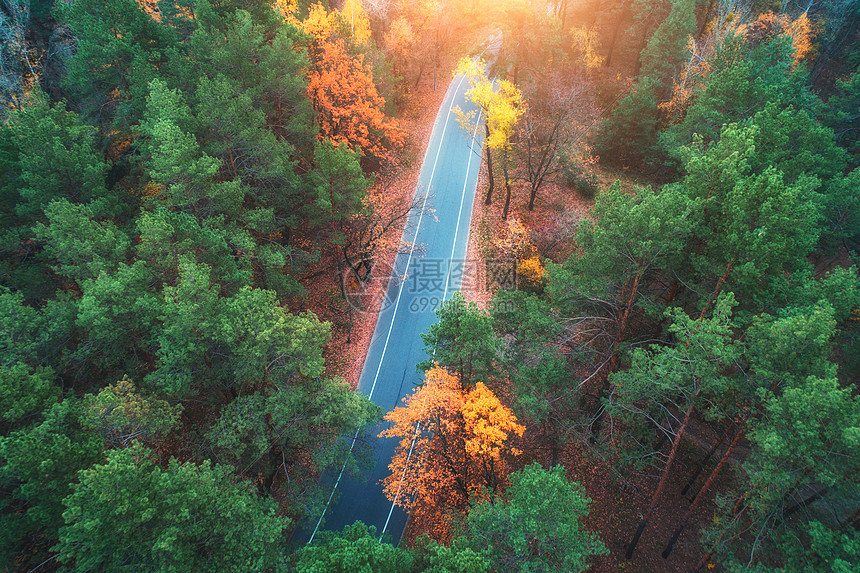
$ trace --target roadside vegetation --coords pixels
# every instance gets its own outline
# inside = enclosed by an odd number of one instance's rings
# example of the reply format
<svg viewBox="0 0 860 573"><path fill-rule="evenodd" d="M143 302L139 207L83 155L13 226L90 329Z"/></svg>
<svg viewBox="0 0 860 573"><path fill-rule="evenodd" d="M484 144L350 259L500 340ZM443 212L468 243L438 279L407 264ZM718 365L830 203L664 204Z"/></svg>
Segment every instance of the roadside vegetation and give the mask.
<svg viewBox="0 0 860 573"><path fill-rule="evenodd" d="M860 2L849 0L769 3L756 0L453 0L447 1L141 0L0 1L0 562L6 571L571 571L599 570L852 571L860 560L860 276ZM346 465L359 472L367 454L343 439L384 415L352 387L372 328L373 281L387 275L410 211L420 140L452 73L465 73L487 137L470 250L484 261L473 290L451 296L423 340L431 358L417 365L426 380L401 406L385 414L387 437L400 440L384 490L411 514L405 542L394 548L360 522L297 550L286 543L300 517L321 512L329 493L317 483L321 472ZM471 134L479 118L460 111L457 119ZM487 38L497 38L498 53L484 53ZM496 282L500 268L517 280Z"/></svg>

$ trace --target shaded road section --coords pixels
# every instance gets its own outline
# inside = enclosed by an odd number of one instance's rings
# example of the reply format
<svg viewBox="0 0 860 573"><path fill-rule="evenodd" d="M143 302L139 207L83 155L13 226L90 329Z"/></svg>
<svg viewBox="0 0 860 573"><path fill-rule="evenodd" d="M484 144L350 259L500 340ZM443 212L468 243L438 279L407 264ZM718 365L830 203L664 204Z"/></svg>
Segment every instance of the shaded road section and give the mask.
<svg viewBox="0 0 860 573"><path fill-rule="evenodd" d="M469 134L458 123L452 111L457 105L465 112L476 110L475 105L464 96L470 86L463 76L456 76L451 83L438 113L426 152L415 195L426 208L412 214L401 241L410 247L397 257L364 364L357 390L365 394L386 413L398 406L422 379L415 365L426 358L420 334L427 331L435 319L435 308L461 286L463 278L470 275L473 262L465 260L469 229L479 170L483 128ZM374 466L361 480L352 479L347 472L325 477L323 482L332 491L325 517L311 516L301 523L291 539L292 543L304 543L313 539L319 529L338 531L358 520L376 527L378 533L397 546L406 524L408 514L385 497L380 481L389 475L388 465L399 440L378 438L378 434L390 425L382 421L377 427L364 429L351 440L371 448Z"/></svg>

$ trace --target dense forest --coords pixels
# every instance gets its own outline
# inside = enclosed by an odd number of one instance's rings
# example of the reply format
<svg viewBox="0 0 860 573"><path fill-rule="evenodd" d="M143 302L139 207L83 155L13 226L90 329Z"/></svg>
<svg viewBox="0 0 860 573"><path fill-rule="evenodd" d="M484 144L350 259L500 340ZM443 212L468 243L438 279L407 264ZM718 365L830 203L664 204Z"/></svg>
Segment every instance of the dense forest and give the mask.
<svg viewBox="0 0 860 573"><path fill-rule="evenodd" d="M0 563L5 571L332 571L452 572L529 571L857 571L860 566L860 168L860 0L445 0L158 0L0 0ZM484 296L458 292L438 309L438 320L425 335L424 383L396 409L386 414L346 382L351 376L330 359L352 342L356 288L382 273L413 205L389 182L415 165L415 137L405 126L455 72L465 74L487 133L473 242L484 261L516 270L512 285L483 284ZM297 521L322 511L329 493L318 477L343 465L360 474L368 453L344 440L384 416L387 437L401 439L385 489L411 512L408 533L396 548L360 522L299 548L288 543ZM470 132L477 118L454 110Z"/></svg>

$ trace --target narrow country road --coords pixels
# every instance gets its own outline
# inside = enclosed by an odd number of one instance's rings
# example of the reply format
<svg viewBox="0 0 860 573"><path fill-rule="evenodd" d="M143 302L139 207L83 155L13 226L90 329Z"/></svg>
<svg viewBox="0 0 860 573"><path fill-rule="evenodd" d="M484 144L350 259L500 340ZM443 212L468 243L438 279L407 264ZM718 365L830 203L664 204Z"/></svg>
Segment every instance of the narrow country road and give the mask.
<svg viewBox="0 0 860 573"><path fill-rule="evenodd" d="M409 248L397 258L358 384L358 391L368 395L385 413L397 407L422 378L415 365L426 358L420 334L426 332L435 319L434 311L441 302L461 287L463 277L471 274L472 263L465 260L469 229L480 164L483 128L470 135L460 126L451 110L458 106L466 113L476 107L464 97L469 85L462 75L452 80L437 116L422 166L416 196L427 207L414 215L401 239ZM378 533L397 545L406 525L407 514L384 496L380 481L388 475L388 466L398 440L378 438L378 434L389 425L383 421L376 427L366 429L352 440L369 444L373 451L374 467L361 481L354 480L344 471L325 482L333 493L322 523L319 516L308 516L294 534L291 542L303 543L313 539L319 529L338 530L358 520L376 527Z"/></svg>

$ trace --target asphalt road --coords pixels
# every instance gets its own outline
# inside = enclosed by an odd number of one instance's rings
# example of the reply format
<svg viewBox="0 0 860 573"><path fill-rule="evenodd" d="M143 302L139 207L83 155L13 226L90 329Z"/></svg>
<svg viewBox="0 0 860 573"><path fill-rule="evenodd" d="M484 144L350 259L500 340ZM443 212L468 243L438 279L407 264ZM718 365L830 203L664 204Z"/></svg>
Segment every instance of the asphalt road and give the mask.
<svg viewBox="0 0 860 573"><path fill-rule="evenodd" d="M461 288L464 275L469 281L471 263L465 260L469 229L481 157L483 128L469 134L458 123L451 110L458 106L466 113L476 108L464 95L470 85L462 76L456 76L451 83L438 113L424 159L416 193L426 208L414 214L402 237L403 244L410 245L409 250L397 257L359 381L358 390L368 396L387 413L400 404L422 378L415 365L426 358L420 334L427 331L435 319L435 310L440 302ZM313 539L320 529L336 531L359 520L375 527L382 537L397 546L406 524L408 514L385 497L380 481L389 475L388 466L398 440L378 438L378 434L390 425L384 421L376 427L366 429L351 441L371 446L375 465L361 480L355 480L342 470L339 475L324 477L324 483L335 486L324 518L309 516L293 534L292 543L303 543Z"/></svg>

